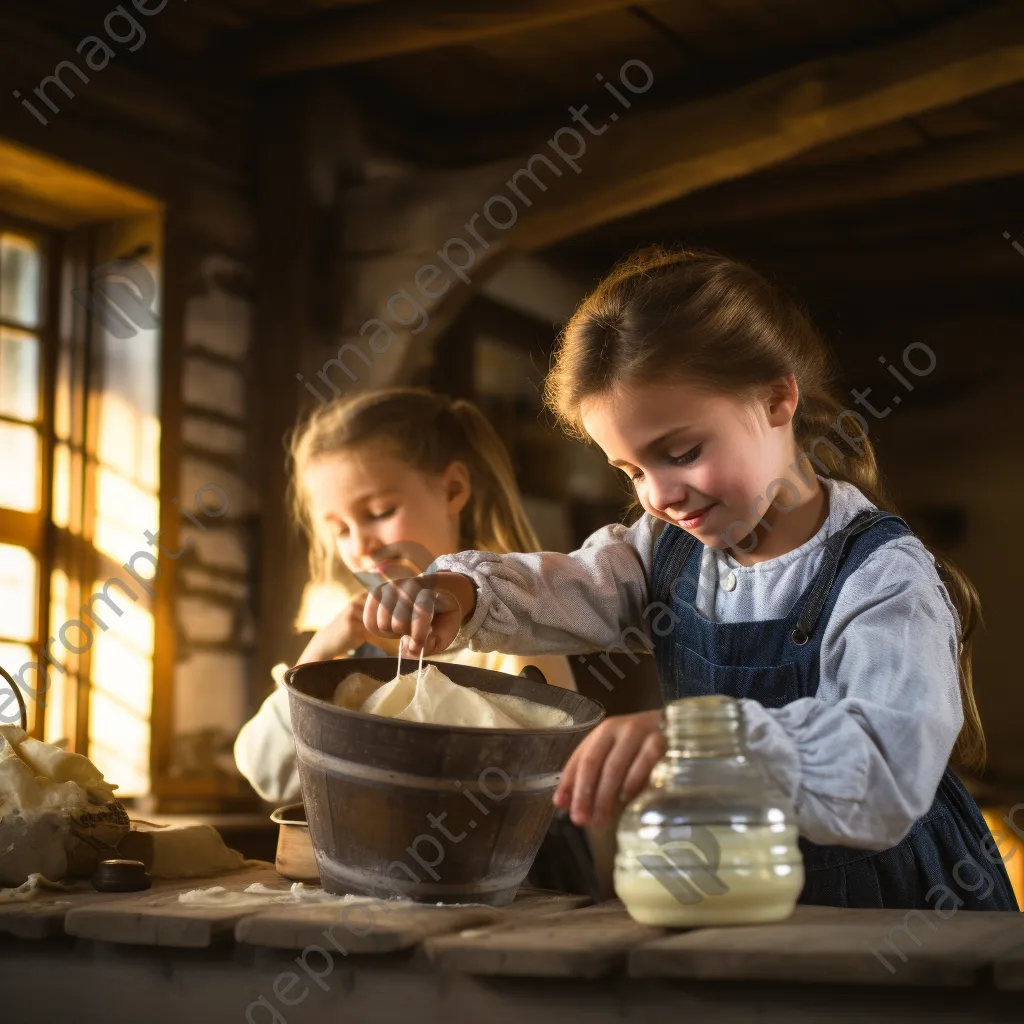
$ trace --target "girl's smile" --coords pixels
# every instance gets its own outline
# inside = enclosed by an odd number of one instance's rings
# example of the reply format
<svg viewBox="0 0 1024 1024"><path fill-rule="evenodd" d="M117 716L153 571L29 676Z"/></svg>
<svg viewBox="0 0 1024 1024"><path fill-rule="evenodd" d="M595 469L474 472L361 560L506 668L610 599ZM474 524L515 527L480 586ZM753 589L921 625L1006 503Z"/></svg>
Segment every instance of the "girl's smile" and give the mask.
<svg viewBox="0 0 1024 1024"><path fill-rule="evenodd" d="M689 531L695 531L705 522L710 511L714 508L717 503L712 503L700 509L696 510L688 514L684 513L681 519L676 520L676 525Z"/></svg>

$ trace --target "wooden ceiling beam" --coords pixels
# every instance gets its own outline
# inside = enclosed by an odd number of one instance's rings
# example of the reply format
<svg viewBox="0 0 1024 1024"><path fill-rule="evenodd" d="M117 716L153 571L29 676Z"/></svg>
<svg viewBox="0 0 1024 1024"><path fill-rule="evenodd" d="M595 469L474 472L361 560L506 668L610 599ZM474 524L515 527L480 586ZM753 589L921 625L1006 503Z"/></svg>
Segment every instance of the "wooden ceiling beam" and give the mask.
<svg viewBox="0 0 1024 1024"><path fill-rule="evenodd" d="M541 201L524 211L507 241L524 250L547 246L597 226L678 199L687 194L767 168L824 143L944 106L1024 80L1024 0L1011 1L950 22L911 39L803 64L719 96L643 113L637 110L624 114L598 137L585 140L590 151L579 158L580 174L563 177Z"/></svg>
<svg viewBox="0 0 1024 1024"><path fill-rule="evenodd" d="M774 172L716 186L630 223L630 235L641 236L663 231L667 222L679 232L798 215L907 196L1024 173L1024 133L992 133L935 142L922 147L851 162L786 173Z"/></svg>
<svg viewBox="0 0 1024 1024"><path fill-rule="evenodd" d="M402 54L415 53L558 24L629 6L628 0L496 0L481 6L477 0L399 0L359 7L314 19L291 30L275 30L275 40L256 54L250 63L255 77L277 77L315 69L360 63Z"/></svg>
<svg viewBox="0 0 1024 1024"><path fill-rule="evenodd" d="M360 302L347 302L345 337L357 335L361 318L381 315L398 280L412 280L436 250L441 259L456 242L462 273L445 273L444 290L429 307L429 322L414 336L411 329L390 332L388 359L375 362L366 383L374 386L411 380L430 361L432 346L488 278L518 254L559 243L595 227L776 164L823 143L1024 80L1024 0L1013 0L948 23L911 39L806 63L719 95L658 110L644 109L660 88L658 80L612 123L610 113L582 110L598 133L581 126L576 146L563 136L537 140L535 153L489 165L432 175L433 204L424 222L422 201L404 207L401 192L380 210L399 228L377 225L377 238L393 236L390 248L397 256L386 268L370 268ZM926 270L910 271L887 253L883 241L877 274L871 264L875 251L859 253L868 265L864 276L882 284L899 270L923 286L929 279ZM1017 269L1007 258L1021 259L1007 242L1003 252L985 237L979 266L990 267L1002 280ZM934 276L958 282L970 262L951 254ZM841 268L821 268L825 285L865 271L847 256ZM349 201L363 207L367 197L351 195Z"/></svg>

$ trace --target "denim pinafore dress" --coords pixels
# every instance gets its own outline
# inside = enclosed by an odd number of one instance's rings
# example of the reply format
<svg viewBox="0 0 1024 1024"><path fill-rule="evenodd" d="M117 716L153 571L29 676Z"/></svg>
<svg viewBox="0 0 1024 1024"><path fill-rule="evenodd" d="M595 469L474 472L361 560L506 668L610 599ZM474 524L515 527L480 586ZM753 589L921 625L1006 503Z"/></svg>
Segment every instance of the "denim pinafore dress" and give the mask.
<svg viewBox="0 0 1024 1024"><path fill-rule="evenodd" d="M822 635L844 582L879 545L912 532L901 518L873 508L859 514L846 527L828 539L818 573L784 619L716 624L696 611L695 602L703 545L680 528L668 524L655 545L652 570L652 598L670 607L677 620L671 634L653 638L664 702L688 696L719 694L756 700L767 708L778 708L800 698L815 697L819 683L819 654ZM800 903L843 907L925 909L947 904L933 887L947 887L971 910L1018 910L1016 899L1002 863L992 864L981 844L990 833L977 805L948 765L931 807L896 847L878 851L815 844L800 838L807 876ZM977 884L979 870L991 877L992 883ZM954 869L965 860L955 877Z"/></svg>

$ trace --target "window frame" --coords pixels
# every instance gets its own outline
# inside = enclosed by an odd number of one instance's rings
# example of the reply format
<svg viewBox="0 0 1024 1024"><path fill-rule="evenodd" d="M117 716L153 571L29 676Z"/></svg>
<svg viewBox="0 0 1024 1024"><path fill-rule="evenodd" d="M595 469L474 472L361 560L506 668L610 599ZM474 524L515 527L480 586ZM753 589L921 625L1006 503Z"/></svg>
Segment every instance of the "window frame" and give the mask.
<svg viewBox="0 0 1024 1024"><path fill-rule="evenodd" d="M33 329L0 316L0 326L33 334L39 341L38 387L38 415L34 424L39 440L39 458L38 507L34 513L0 507L0 541L25 548L36 558L37 566L35 637L27 644L40 664L45 664L44 654L49 634L50 581L53 564L53 526L52 519L55 388L61 312L61 291L60 282L64 234L55 228L28 220L0 209L0 233L16 234L30 239L38 245L41 258L40 293L40 324ZM35 706L30 733L34 738L42 738L45 727L46 701L33 700ZM0 423L26 423L0 413ZM3 635L0 623L0 641L22 643ZM4 666L12 675L22 666ZM28 693L26 703L33 698Z"/></svg>

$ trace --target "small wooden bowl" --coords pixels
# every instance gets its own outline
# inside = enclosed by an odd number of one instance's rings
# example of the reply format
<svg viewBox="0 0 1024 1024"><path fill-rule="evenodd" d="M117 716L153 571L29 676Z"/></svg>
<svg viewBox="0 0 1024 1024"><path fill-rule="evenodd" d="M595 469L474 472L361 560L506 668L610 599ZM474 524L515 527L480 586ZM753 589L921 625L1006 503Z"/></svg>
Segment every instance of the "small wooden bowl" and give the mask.
<svg viewBox="0 0 1024 1024"><path fill-rule="evenodd" d="M271 820L280 826L276 853L275 866L279 874L291 880L320 885L321 881L307 822L303 803L296 803L276 809L271 815Z"/></svg>

